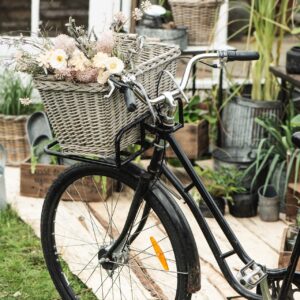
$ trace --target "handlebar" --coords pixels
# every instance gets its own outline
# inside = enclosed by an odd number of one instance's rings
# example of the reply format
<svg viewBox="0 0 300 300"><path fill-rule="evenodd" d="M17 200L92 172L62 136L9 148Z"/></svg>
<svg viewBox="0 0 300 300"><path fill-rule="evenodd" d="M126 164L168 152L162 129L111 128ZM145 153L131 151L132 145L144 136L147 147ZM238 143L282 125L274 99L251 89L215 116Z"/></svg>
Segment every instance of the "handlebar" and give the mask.
<svg viewBox="0 0 300 300"><path fill-rule="evenodd" d="M178 88L172 91L168 92L169 97L177 98L186 88L189 80L191 71L195 63L202 60L207 59L219 59L221 64L231 61L244 61L259 60L259 53L252 51L247 51L225 50L227 51L222 51L200 54L196 55L190 59L187 65L181 82ZM123 92L125 96L125 99L128 111L133 111L136 109L136 105L134 95L135 95L141 100L145 102L145 97L144 93L134 81L131 81L130 84L124 84L124 82L116 85L117 87L121 88L121 92ZM165 94L153 99L149 99L146 97L152 105L157 105L162 103L167 100ZM112 82L116 83L115 78Z"/></svg>
<svg viewBox="0 0 300 300"><path fill-rule="evenodd" d="M252 51L234 51L231 50L227 51L227 61L245 61L258 60L259 58L260 57L258 52Z"/></svg>

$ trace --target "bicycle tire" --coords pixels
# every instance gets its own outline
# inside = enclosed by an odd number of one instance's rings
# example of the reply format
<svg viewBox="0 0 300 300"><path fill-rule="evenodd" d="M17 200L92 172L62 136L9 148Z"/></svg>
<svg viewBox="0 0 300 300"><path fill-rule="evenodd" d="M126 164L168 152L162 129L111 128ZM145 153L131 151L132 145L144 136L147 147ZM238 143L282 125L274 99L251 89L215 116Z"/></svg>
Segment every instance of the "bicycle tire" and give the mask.
<svg viewBox="0 0 300 300"><path fill-rule="evenodd" d="M60 205L66 205L64 200L62 200L63 195L68 192L68 188L77 181L88 176L92 176L94 181L94 176L104 176L124 185L134 190L137 185L138 177L120 170L103 166L91 164L79 164L71 167L61 174L55 181L49 190L43 206L41 220L41 237L43 252L48 269L55 286L62 298L68 300L79 299L92 299L90 289L86 282L81 295L77 289L75 292L70 283L70 279L66 277L66 273L62 272L66 268L65 264L59 256L59 251L55 236L58 210ZM163 297L158 294L152 299L174 299L179 300L190 299L191 295L188 291L188 278L187 273L188 269L187 260L183 236L174 230L176 224L174 224L174 213L180 221L181 219L183 224L186 222L176 209L172 211L167 210L162 203L167 199L159 199L154 192L148 192L145 197L145 201L158 218L163 229L170 240L176 262L177 276L177 284L175 297L166 295L163 292ZM95 222L91 217L91 224ZM149 292L153 297L153 290ZM68 226L67 221L63 226ZM132 267L128 267L129 273ZM77 205L76 201L72 204ZM102 298L104 299L103 294L102 290Z"/></svg>

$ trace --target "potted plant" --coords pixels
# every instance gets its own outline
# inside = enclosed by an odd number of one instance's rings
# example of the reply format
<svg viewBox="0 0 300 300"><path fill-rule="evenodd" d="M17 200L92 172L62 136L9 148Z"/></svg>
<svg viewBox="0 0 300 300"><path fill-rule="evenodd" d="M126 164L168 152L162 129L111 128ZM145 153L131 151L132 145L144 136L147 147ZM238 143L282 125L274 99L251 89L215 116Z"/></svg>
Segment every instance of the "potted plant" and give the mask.
<svg viewBox="0 0 300 300"><path fill-rule="evenodd" d="M255 48L260 54L260 59L252 64L251 75L252 86L250 95L242 94L238 90L236 95L224 108L222 116L222 125L223 129L222 146L229 147L242 147L257 148L260 141L264 134L264 129L260 127L255 121L255 117L275 115L281 119L282 104L278 99L279 86L275 77L270 73L269 69L270 65L279 61L280 53L284 32L291 32L291 30L286 24L286 14L282 15L282 8L278 12L277 5L278 1L274 0L266 1L252 0L248 8L250 11L249 34L249 41L253 30L253 39L255 43ZM277 39L277 47L276 56L274 59L273 50ZM282 0L281 7L288 5L289 0ZM275 37L279 30L278 38Z"/></svg>
<svg viewBox="0 0 300 300"><path fill-rule="evenodd" d="M18 164L30 156L29 147L26 137L25 124L30 113L41 108L39 104L33 105L31 98L32 98L33 84L31 80L27 81L19 74L6 69L0 77L0 144L2 144L6 150L7 156L7 164Z"/></svg>
<svg viewBox="0 0 300 300"><path fill-rule="evenodd" d="M237 170L228 168L222 168L216 171L208 168L203 170L199 167L195 167L196 172L200 176L203 181L209 192L212 196L221 212L223 215L225 212L225 200L230 204L233 200L232 196L236 193L243 192L245 189L239 185L239 178L241 177L242 173ZM205 217L213 217L210 211L203 200L199 194L197 190L193 189L192 193L194 198L199 204L200 208L202 212Z"/></svg>
<svg viewBox="0 0 300 300"><path fill-rule="evenodd" d="M256 118L255 120L257 124L265 130L265 137L261 140L256 152L256 157L254 161L245 172L245 174L251 171L255 170L255 175L252 179L252 190L258 178L263 170L267 169L267 170L263 184L264 188L260 194L264 195L269 184L273 184L279 196L281 205L281 210L284 211L285 205L284 203L288 184L292 177L296 183L298 180L298 170L300 166L300 151L296 149L291 140L292 133L299 128L300 122L298 122L300 115L295 115L295 114L292 104L288 108L287 118L285 122L277 119L276 117L272 118Z"/></svg>

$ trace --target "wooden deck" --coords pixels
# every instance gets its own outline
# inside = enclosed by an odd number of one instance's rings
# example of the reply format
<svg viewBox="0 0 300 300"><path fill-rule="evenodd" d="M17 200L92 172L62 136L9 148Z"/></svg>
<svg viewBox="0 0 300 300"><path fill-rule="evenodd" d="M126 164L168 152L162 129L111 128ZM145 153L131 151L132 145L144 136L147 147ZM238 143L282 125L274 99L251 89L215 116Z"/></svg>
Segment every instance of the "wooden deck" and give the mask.
<svg viewBox="0 0 300 300"><path fill-rule="evenodd" d="M277 267L281 237L287 225L285 221L281 220L277 222L270 223L262 222L258 217L243 219L234 218L230 215L226 213L226 218L248 253L258 262L269 267ZM223 277L217 264L199 228L184 204L180 203L181 207L185 212L195 235L201 262L202 274L202 290L193 296L193 299L208 299L217 300L236 295L229 285ZM20 177L20 172L19 168L8 167L6 170L6 180L8 201L17 212L22 219L31 226L38 237L40 236L39 225L40 227L40 215L43 199L23 197L19 195ZM213 232L220 243L220 246L223 251L227 251L231 249L225 237L214 220L207 219ZM239 269L241 264L235 255L228 260L236 271Z"/></svg>

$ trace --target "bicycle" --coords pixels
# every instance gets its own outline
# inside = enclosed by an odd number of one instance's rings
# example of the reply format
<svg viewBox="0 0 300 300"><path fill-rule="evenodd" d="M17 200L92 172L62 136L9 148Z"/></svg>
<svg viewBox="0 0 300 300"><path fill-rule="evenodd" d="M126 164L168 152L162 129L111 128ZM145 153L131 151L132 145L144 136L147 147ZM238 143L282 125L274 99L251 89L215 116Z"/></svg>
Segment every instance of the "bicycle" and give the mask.
<svg viewBox="0 0 300 300"><path fill-rule="evenodd" d="M75 155L68 155L51 149L58 143L54 141L44 149L49 154L80 161L80 164L72 166L59 176L50 189L44 203L41 222L41 238L46 263L55 286L63 299L191 299L192 295L200 289L200 262L195 240L185 216L175 199L182 199L191 211L205 237L224 276L232 288L240 295L249 299L294 299L294 293L300 290L300 273L294 273L300 251L300 237L298 236L289 267L285 269L268 269L251 259L242 246L193 168L192 164L174 138L173 133L184 126L182 97L188 101L183 91L186 87L191 70L195 63L206 59L219 60L221 66L230 61L258 60L259 56L257 52L235 51L218 51L194 56L188 63L181 83L174 90L166 92L154 99L149 99L144 88L129 76L125 77L111 76L109 82L113 92L116 87L124 93L128 111L134 111L136 98L149 106L149 112L121 130L115 140L116 153L114 158L96 160L92 158ZM230 251L222 253L218 243L190 192L195 187L206 203L232 247ZM191 180L185 187L164 162L164 154L166 143L170 145ZM121 151L122 136L135 126L140 126L141 136L140 149L130 154ZM155 148L147 170L133 164L132 160L151 147ZM237 254L244 266L236 276L225 259ZM88 202L90 189L96 190L101 201L96 203ZM160 178L162 174L175 188L176 192L172 191ZM174 115L178 105L179 122L175 124ZM146 137L146 132L154 136L150 142ZM173 76L165 70L167 76ZM296 144L300 141L294 137Z"/></svg>

